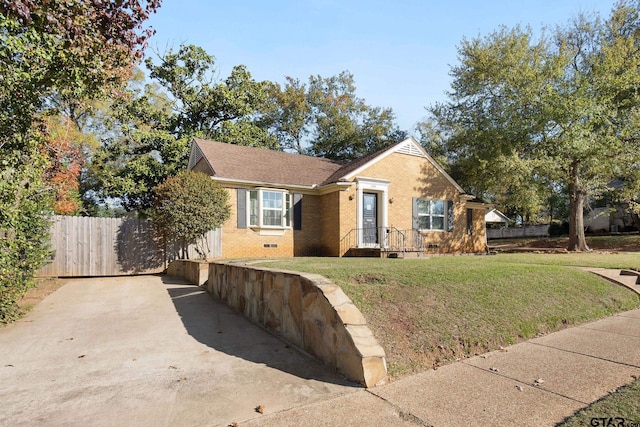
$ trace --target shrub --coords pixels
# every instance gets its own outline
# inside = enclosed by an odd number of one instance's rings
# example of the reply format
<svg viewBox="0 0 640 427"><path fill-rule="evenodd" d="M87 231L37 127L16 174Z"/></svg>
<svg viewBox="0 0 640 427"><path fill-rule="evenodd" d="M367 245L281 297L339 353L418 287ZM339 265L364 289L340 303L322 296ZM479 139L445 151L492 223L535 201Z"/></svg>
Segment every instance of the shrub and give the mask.
<svg viewBox="0 0 640 427"><path fill-rule="evenodd" d="M549 225L549 227L548 232L550 236L557 236L568 235L569 233L569 224L568 222L558 223L554 222Z"/></svg>
<svg viewBox="0 0 640 427"><path fill-rule="evenodd" d="M228 192L221 186L205 174L189 171L183 171L174 176L167 179L153 189L154 194L153 203L150 214L152 220L166 241L176 241L181 245L183 258L188 258L187 246L209 231L222 225L230 216L230 207L228 203Z"/></svg>
<svg viewBox="0 0 640 427"><path fill-rule="evenodd" d="M51 199L41 175L43 158L36 152L20 152L9 150L0 150L0 323L9 323L20 316L20 310L17 303L27 290L35 285L35 277L37 270L45 264L50 254L49 247L49 214L51 207Z"/></svg>

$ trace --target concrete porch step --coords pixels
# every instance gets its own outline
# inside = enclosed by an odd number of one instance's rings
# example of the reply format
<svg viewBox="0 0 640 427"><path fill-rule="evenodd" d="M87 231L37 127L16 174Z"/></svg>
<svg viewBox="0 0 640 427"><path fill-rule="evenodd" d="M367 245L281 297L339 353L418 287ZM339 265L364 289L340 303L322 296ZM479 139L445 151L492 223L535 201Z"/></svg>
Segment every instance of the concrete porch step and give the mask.
<svg viewBox="0 0 640 427"><path fill-rule="evenodd" d="M342 256L347 257L364 257L377 258L381 257L381 248L351 248Z"/></svg>
<svg viewBox="0 0 640 427"><path fill-rule="evenodd" d="M381 255L384 258L394 258L413 259L426 257L428 255L424 251L412 250L408 250L404 251L383 251Z"/></svg>
<svg viewBox="0 0 640 427"><path fill-rule="evenodd" d="M382 258L416 258L425 257L426 255L425 251L414 248L402 251L402 250L383 248L351 248L345 253L344 257L359 257Z"/></svg>

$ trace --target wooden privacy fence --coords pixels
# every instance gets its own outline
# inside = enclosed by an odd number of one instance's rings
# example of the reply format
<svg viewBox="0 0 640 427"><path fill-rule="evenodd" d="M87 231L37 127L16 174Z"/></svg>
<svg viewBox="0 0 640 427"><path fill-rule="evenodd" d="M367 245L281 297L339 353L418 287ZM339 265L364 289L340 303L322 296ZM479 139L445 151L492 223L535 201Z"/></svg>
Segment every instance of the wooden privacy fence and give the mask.
<svg viewBox="0 0 640 427"><path fill-rule="evenodd" d="M170 245L165 249L161 239L154 230L150 221L133 218L104 218L65 216L53 216L51 228L51 236L52 262L39 270L39 276L77 277L129 275L162 272L169 261L179 258L180 252L179 244ZM204 238L188 247L189 259L221 257L221 230L217 229L207 233Z"/></svg>

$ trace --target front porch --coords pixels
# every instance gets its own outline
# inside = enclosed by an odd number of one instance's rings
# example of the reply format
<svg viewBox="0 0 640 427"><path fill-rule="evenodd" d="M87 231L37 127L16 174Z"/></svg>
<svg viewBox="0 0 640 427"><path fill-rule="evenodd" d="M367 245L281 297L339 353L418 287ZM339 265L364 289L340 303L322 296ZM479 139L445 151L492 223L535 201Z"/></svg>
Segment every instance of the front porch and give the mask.
<svg viewBox="0 0 640 427"><path fill-rule="evenodd" d="M353 229L341 239L341 256L348 257L402 258L418 258L426 255L426 250L424 236L417 230L399 230L394 227L379 227L375 228L363 228Z"/></svg>

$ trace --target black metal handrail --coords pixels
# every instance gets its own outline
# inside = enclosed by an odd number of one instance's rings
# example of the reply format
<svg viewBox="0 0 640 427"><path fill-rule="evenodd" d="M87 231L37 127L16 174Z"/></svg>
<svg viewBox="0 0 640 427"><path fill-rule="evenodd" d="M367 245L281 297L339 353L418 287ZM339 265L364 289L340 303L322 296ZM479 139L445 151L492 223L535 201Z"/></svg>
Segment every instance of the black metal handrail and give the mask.
<svg viewBox="0 0 640 427"><path fill-rule="evenodd" d="M379 227L375 228L356 228L349 231L341 240L340 244L342 255L352 248L363 247L378 247L386 250L403 252L408 250L417 251L424 250L424 237L419 230L400 230L394 227Z"/></svg>
<svg viewBox="0 0 640 427"><path fill-rule="evenodd" d="M426 247L426 243L425 236L420 230L414 229L404 231L406 236L405 243L405 251L425 251Z"/></svg>

